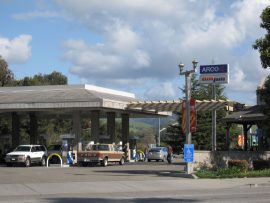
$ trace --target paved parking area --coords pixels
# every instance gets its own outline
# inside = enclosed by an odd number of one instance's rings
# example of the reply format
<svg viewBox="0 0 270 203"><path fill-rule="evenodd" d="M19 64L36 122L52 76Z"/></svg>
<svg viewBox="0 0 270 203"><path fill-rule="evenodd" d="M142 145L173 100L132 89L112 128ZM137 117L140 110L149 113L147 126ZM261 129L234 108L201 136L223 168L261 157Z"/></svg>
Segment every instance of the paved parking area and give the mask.
<svg viewBox="0 0 270 203"><path fill-rule="evenodd" d="M176 160L173 164L169 165L168 163L164 162L144 162L128 163L122 166L116 164L112 164L106 167L99 166L89 167L64 167L62 168L58 166L46 167L34 166L27 168L22 166L12 167L7 167L3 164L0 168L0 184L43 183L48 183L81 182L104 181L138 180L170 179L173 179L181 173L179 172L184 170L184 164L180 160Z"/></svg>
<svg viewBox="0 0 270 203"><path fill-rule="evenodd" d="M87 202L104 202L108 203L123 202L141 202L225 202L269 202L270 195L269 192L270 178L234 179L189 179L178 172L184 170L184 165L180 160L171 165L161 162L147 162L129 163L123 166L115 165L111 165L107 167L70 167L66 168L54 167L46 167L34 166L29 168L21 167L12 167L0 166L0 202L42 202L46 203Z"/></svg>

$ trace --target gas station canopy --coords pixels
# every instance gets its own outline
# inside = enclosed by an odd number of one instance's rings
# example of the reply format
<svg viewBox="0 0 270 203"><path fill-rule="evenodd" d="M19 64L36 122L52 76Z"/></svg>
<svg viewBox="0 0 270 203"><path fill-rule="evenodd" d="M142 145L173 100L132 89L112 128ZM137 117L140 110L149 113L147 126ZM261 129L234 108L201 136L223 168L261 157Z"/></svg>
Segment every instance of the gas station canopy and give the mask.
<svg viewBox="0 0 270 203"><path fill-rule="evenodd" d="M51 111L55 112L62 111L66 112L76 110L86 111L92 109L102 109L103 112L111 111L115 111L123 113L129 113L131 117L143 116L155 116L153 117L168 115L164 112L181 112L183 100L173 101L139 101L132 93L114 90L86 84L84 85L63 85L41 86L8 87L4 87L0 88L0 112L29 112L34 111L38 112ZM202 101L196 100L196 108L198 111L211 110L216 110L227 107L229 106L229 102L224 100L204 100Z"/></svg>
<svg viewBox="0 0 270 203"><path fill-rule="evenodd" d="M135 109L145 111L152 111L157 113L160 112L181 112L182 110L182 106L183 100L179 100L181 101L147 101L143 102L139 101L131 102L131 103L127 105L127 109ZM220 100L205 100L199 101L201 100L196 100L196 109L197 111L216 110L221 109L226 107L229 111L230 104L230 101Z"/></svg>

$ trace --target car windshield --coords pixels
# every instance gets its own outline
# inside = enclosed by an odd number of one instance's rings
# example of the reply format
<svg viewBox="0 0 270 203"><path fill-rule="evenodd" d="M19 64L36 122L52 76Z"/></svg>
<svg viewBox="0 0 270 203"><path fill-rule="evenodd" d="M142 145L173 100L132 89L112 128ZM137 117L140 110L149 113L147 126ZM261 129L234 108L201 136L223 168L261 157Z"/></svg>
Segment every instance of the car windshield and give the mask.
<svg viewBox="0 0 270 203"><path fill-rule="evenodd" d="M50 145L48 148L48 150L61 150L61 145Z"/></svg>
<svg viewBox="0 0 270 203"><path fill-rule="evenodd" d="M153 148L148 151L150 152L160 152L162 150L159 148Z"/></svg>
<svg viewBox="0 0 270 203"><path fill-rule="evenodd" d="M14 151L28 152L30 151L31 147L29 146L18 146Z"/></svg>

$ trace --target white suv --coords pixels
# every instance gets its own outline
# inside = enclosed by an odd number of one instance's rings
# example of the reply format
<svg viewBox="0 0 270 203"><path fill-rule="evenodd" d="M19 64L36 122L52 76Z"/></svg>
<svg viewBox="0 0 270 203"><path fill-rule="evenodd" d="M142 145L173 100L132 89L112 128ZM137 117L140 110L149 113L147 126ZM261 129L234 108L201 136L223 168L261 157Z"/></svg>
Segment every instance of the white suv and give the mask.
<svg viewBox="0 0 270 203"><path fill-rule="evenodd" d="M7 166L12 166L13 164L22 163L27 167L28 167L33 163L38 163L42 166L46 166L47 151L46 147L42 145L19 145L14 151L7 154L5 158L5 163L6 161Z"/></svg>

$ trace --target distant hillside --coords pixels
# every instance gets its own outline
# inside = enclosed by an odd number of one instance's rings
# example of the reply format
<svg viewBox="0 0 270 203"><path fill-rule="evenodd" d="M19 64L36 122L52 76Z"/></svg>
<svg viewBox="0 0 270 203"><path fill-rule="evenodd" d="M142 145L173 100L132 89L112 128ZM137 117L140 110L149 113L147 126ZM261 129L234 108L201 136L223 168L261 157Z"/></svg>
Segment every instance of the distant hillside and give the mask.
<svg viewBox="0 0 270 203"><path fill-rule="evenodd" d="M135 126L143 128L143 127L147 128L151 126L152 128L157 130L158 128L159 119L157 118L135 118L130 120L130 126L135 125ZM160 119L160 126L161 128L166 127L170 124L178 122L177 121L177 116L175 115L167 117L161 118Z"/></svg>
<svg viewBox="0 0 270 203"><path fill-rule="evenodd" d="M133 118L130 122L130 131L134 131L132 132L136 133L143 130L154 130L154 126L145 122L141 121L133 120Z"/></svg>

